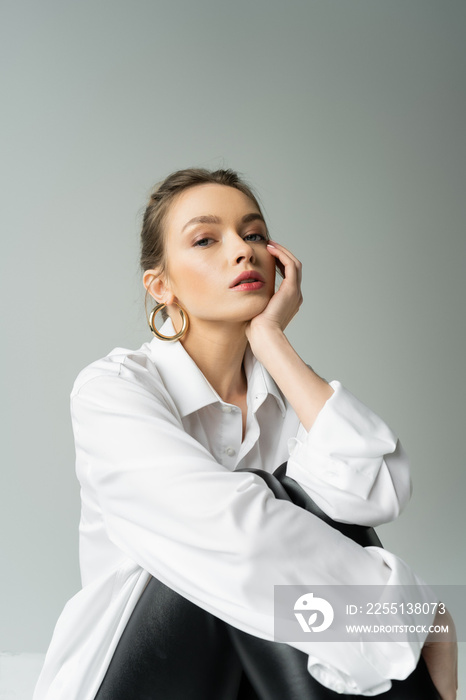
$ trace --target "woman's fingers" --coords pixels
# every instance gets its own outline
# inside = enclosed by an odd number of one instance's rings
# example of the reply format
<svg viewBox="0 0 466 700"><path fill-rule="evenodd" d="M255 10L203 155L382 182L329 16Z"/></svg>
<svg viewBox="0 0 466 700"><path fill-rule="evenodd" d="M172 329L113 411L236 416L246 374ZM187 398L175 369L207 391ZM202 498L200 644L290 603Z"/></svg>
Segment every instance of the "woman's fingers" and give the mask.
<svg viewBox="0 0 466 700"><path fill-rule="evenodd" d="M284 277L297 282L295 283L300 287L302 274L302 264L290 251L280 244L273 241L268 242L268 250L276 259Z"/></svg>
<svg viewBox="0 0 466 700"><path fill-rule="evenodd" d="M297 312L302 301L302 297L300 284L301 276L301 262L283 246L272 241L267 249L277 262L277 266L283 271L283 279L277 292L273 295L264 311L257 317L253 321L254 326L269 322L279 326L283 330Z"/></svg>
<svg viewBox="0 0 466 700"><path fill-rule="evenodd" d="M270 240L266 243L278 249L277 250L284 252L287 256L294 260L295 263L300 264L300 262L286 247L281 244L280 244L275 241Z"/></svg>
<svg viewBox="0 0 466 700"><path fill-rule="evenodd" d="M456 632L454 622L448 610L441 614L437 612L433 625L447 624L449 631L449 641L444 642L427 640L422 650L422 654L433 682L443 700L456 700L458 684L458 656L456 638Z"/></svg>
<svg viewBox="0 0 466 700"><path fill-rule="evenodd" d="M432 680L442 699L443 700L456 700L458 684L457 677L457 656L456 645L452 643L445 644L440 642L435 642L425 646L422 653Z"/></svg>
<svg viewBox="0 0 466 700"><path fill-rule="evenodd" d="M267 245L268 252L275 258L278 269L283 273L283 279L278 289L272 296L264 310L250 321L246 333L254 354L259 358L264 342L264 334L272 330L273 334L279 329L281 333L298 311L303 299L301 291L301 262L283 246L270 240Z"/></svg>
<svg viewBox="0 0 466 700"><path fill-rule="evenodd" d="M273 247L270 245L268 245L267 248L268 251L275 259L276 266L280 272L283 277L285 277L285 268L284 264L280 258L280 253L277 248Z"/></svg>

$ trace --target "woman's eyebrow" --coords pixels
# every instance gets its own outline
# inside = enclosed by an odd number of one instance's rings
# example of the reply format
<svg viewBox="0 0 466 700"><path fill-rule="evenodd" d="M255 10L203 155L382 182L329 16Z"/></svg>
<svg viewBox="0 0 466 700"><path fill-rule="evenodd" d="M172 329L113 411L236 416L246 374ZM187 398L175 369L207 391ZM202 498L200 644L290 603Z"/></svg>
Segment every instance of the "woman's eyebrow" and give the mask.
<svg viewBox="0 0 466 700"><path fill-rule="evenodd" d="M242 219L242 223L249 223L256 220L260 220L261 221L265 224L265 222L264 217L259 213L255 212L245 215Z"/></svg>
<svg viewBox="0 0 466 700"><path fill-rule="evenodd" d="M195 217L190 220L182 227L182 233L186 228L195 224L202 223L214 223L216 224L221 223L221 219L217 216L213 215L200 215L202 216Z"/></svg>
<svg viewBox="0 0 466 700"><path fill-rule="evenodd" d="M213 215L202 215L193 218L186 223L182 228L182 232L190 226L197 224L217 224L221 223L221 219L217 216ZM244 225L244 223L250 223L251 221L260 220L265 224L265 220L261 214L255 212L243 216L241 221Z"/></svg>

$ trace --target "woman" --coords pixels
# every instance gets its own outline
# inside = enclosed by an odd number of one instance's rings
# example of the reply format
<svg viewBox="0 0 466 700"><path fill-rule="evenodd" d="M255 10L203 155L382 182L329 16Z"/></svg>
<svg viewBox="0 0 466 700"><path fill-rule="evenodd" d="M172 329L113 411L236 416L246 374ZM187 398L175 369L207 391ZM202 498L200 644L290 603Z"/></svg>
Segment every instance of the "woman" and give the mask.
<svg viewBox="0 0 466 700"><path fill-rule="evenodd" d="M144 215L141 258L144 287L157 304L149 319L155 338L136 352L118 348L83 371L76 380L71 397L82 505L80 552L83 588L67 605L58 622L34 699L95 700L124 697L198 700L261 697L243 672L232 629L270 647L291 649L303 659L307 678L316 678L323 693L376 694L390 689L390 678L405 678L415 668L424 637L403 646L393 643L273 643L273 590L277 584L417 584L422 601L427 595L413 572L398 558L378 547L361 547L294 503L276 497L263 478L287 461L287 473L331 518L371 526L395 518L410 497L410 480L404 451L389 427L336 381L326 382L301 360L283 333L301 304L301 264L287 249L269 239L264 219L254 193L231 171L187 170L174 172L154 192ZM428 664L443 700L454 698L455 645L434 645ZM274 292L276 267L284 279ZM165 324L157 331L158 312L165 314Z"/></svg>

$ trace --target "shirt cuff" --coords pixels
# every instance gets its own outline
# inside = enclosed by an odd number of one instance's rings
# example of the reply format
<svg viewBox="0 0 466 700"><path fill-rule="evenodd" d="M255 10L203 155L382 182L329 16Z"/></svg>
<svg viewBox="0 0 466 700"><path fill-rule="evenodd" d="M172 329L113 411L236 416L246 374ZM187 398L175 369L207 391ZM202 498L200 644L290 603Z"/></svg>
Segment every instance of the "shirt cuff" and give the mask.
<svg viewBox="0 0 466 700"><path fill-rule="evenodd" d="M378 695L389 690L392 686L390 679L381 679L374 668L365 668L364 673L358 675L358 683L352 676L325 663L315 657L309 656L307 668L309 673L320 683L327 688L339 694L371 696ZM351 664L351 650L347 650L346 655L346 661ZM354 662L358 662L357 656Z"/></svg>
<svg viewBox="0 0 466 700"><path fill-rule="evenodd" d="M382 464L384 455L395 451L397 442L396 436L379 416L366 406L350 392L337 379L330 382L334 392L324 405L308 433L300 424L297 436L288 440L289 457L286 474L305 487L314 488L323 483L362 498L367 499Z"/></svg>
<svg viewBox="0 0 466 700"><path fill-rule="evenodd" d="M387 631L387 640L377 642L364 640L362 635L357 643L339 643L333 650L334 657L338 662L338 669L328 659L309 656L307 667L310 674L323 685L337 693L360 695L371 697L391 689L391 679L403 680L409 676L417 666L422 648L435 615L438 596L406 564L402 559L379 547L366 547L374 557L381 558L391 571L380 602L399 603L412 601L415 594L416 603L422 605L428 602L431 613L428 621L423 615L423 623L420 627L414 614L408 615L406 605L402 614L390 616L392 626L402 625L410 628L410 639L394 640ZM413 627L418 631L417 636L413 638Z"/></svg>
<svg viewBox="0 0 466 700"><path fill-rule="evenodd" d="M410 628L410 640L395 641L388 638L386 642L378 643L362 641L362 648L363 656L385 677L396 679L405 679L416 667L423 646L429 633L429 627L435 618L439 597L425 582L420 579L404 561L392 553L380 547L371 546L365 549L375 556L379 556L391 570L391 574L384 590L384 594L380 602L414 602L424 610L424 604L428 604L430 615L423 615L422 626L416 618L415 611L408 613L408 606L404 606L403 613L399 612L396 616L391 616L391 626L405 626ZM406 595L406 599L401 598Z"/></svg>

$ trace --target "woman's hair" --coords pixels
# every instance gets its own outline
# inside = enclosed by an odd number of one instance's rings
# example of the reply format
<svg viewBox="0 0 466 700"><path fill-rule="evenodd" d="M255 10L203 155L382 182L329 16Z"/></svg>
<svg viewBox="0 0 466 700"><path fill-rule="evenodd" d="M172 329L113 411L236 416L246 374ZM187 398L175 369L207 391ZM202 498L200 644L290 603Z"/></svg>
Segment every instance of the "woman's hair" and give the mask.
<svg viewBox="0 0 466 700"><path fill-rule="evenodd" d="M152 193L144 214L141 235L141 249L140 264L143 272L150 269L157 269L162 272L166 269L165 250L165 238L164 233L166 217L170 207L176 196L187 189L198 185L211 183L229 186L237 189L251 199L261 213L261 208L254 193L247 183L234 171L230 169L221 169L213 171L199 168L190 168L174 172L156 186Z"/></svg>

